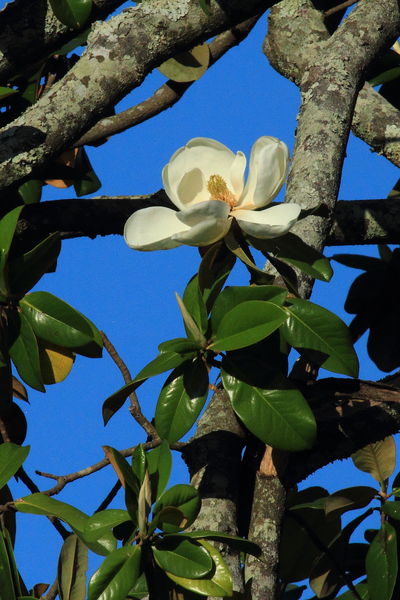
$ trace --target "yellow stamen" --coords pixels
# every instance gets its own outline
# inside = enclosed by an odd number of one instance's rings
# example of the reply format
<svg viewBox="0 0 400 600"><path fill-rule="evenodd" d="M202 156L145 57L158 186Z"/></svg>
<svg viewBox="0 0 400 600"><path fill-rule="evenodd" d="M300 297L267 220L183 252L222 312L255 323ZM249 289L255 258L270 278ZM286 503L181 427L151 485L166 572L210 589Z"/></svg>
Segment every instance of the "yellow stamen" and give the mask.
<svg viewBox="0 0 400 600"><path fill-rule="evenodd" d="M232 209L235 205L235 198L233 194L229 189L225 181L219 174L214 174L210 176L207 184L207 188L210 194L212 199L221 201L226 202Z"/></svg>

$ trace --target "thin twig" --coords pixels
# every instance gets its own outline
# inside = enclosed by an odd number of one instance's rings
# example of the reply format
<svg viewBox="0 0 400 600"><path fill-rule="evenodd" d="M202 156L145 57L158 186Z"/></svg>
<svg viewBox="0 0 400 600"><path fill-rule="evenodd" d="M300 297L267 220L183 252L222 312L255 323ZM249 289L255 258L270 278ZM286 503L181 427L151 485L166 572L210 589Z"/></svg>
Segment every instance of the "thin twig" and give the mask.
<svg viewBox="0 0 400 600"><path fill-rule="evenodd" d="M101 120L75 143L75 147L94 144L104 139L133 127L153 117L176 104L182 97L187 90L194 82L175 82L170 80L163 85L149 98L137 105L114 116L105 118ZM229 50L245 39L263 13L261 13L222 33L209 44L210 56L210 66L216 62Z"/></svg>
<svg viewBox="0 0 400 600"><path fill-rule="evenodd" d="M31 493L40 493L41 491L38 487L26 472L22 465L17 471L16 475L25 485ZM70 533L64 526L58 518L49 516L46 518L48 518L63 539L66 539Z"/></svg>
<svg viewBox="0 0 400 600"><path fill-rule="evenodd" d="M346 0L346 1L325 11L324 14L325 18L326 18L336 13L353 5L357 3L358 0Z"/></svg>
<svg viewBox="0 0 400 600"><path fill-rule="evenodd" d="M160 438L155 428L142 413L136 392L132 391L129 396L130 402L130 413L136 421L144 430L149 437L153 440L159 442ZM126 365L117 352L115 348L103 331L101 334L105 348L116 365L119 369L123 377L125 384L127 384L132 381L132 377Z"/></svg>
<svg viewBox="0 0 400 600"><path fill-rule="evenodd" d="M105 458L100 461L88 467L84 468L72 473L60 476L37 470L35 472L40 476L52 479L58 482L56 485L45 491L41 492L47 495L52 496L58 494L67 484L89 475L102 469L110 464L108 459ZM142 445L145 450L151 449L159 445L161 440L157 441L154 440L143 444ZM181 452L186 445L184 442L177 442L170 445L171 449ZM119 451L125 457L132 456L137 446L135 446L125 449Z"/></svg>
<svg viewBox="0 0 400 600"><path fill-rule="evenodd" d="M110 491L95 511L95 513L105 510L114 498L122 486L122 485L119 479L114 485Z"/></svg>

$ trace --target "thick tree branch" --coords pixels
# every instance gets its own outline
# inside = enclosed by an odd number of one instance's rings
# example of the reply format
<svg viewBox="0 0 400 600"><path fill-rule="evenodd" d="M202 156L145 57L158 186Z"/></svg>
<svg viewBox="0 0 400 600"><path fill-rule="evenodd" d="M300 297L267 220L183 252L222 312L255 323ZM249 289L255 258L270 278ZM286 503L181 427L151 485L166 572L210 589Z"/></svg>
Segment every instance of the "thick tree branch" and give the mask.
<svg viewBox="0 0 400 600"><path fill-rule="evenodd" d="M175 208L162 189L153 194L144 196L106 196L88 199L79 199L75 198L45 202L25 206L18 229L20 240L27 239L27 245L30 237L40 237L59 230L63 238L107 236L114 234L121 235L126 220L136 210L150 206L164 206ZM364 244L400 244L400 198L395 198L368 200L339 201L336 206L332 226L325 244L329 246Z"/></svg>
<svg viewBox="0 0 400 600"><path fill-rule="evenodd" d="M313 63L329 37L324 21L325 14L315 9L312 3L307 0L301 0L294 18L288 18L287 9L283 3L271 10L269 21L269 32L263 49L274 69L300 86L303 75ZM354 110L352 129L354 133L372 147L375 151L389 159L395 166L400 166L400 112L377 92L366 82L359 94ZM366 23L372 23L371 16L366 16ZM360 45L359 51L363 52L364 46ZM336 93L331 89L332 98Z"/></svg>
<svg viewBox="0 0 400 600"><path fill-rule="evenodd" d="M75 143L75 147L85 145L94 145L105 138L119 133L135 126L157 115L176 104L195 82L177 82L170 80L164 84L149 98L139 104L116 115L101 120ZM221 58L228 50L237 45L246 38L262 14L253 17L233 28L220 34L209 44L210 58L210 67Z"/></svg>
<svg viewBox="0 0 400 600"><path fill-rule="evenodd" d="M0 13L0 82L5 85L12 76L27 71L35 63L45 58L79 33L63 25L54 15L48 0L35 0L34 8L31 2L24 0L15 0L6 5ZM123 0L93 0L93 8L89 19L85 26L89 27L94 21L104 19L123 3Z"/></svg>
<svg viewBox="0 0 400 600"><path fill-rule="evenodd" d="M166 59L180 51L191 47L259 13L272 4L274 0L249 0L245 4L241 0L211 1L209 17L204 13L197 0L172 0L166 4L163 0L152 0L126 10L109 21L95 24L88 39L88 48L77 63L62 80L55 84L45 96L1 132L0 167L0 181L3 188L38 170L51 158L72 145L86 131L97 122L102 115L131 90L140 85L147 73Z"/></svg>

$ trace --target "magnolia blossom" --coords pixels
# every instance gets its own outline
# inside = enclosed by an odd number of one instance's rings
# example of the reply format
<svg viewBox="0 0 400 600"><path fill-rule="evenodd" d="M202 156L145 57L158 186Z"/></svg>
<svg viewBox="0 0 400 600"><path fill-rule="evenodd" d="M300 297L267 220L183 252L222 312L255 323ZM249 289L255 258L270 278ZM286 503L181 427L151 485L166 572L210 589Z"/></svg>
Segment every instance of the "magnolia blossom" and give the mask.
<svg viewBox="0 0 400 600"><path fill-rule="evenodd" d="M235 154L224 145L210 138L194 138L185 146L177 150L163 170L162 177L165 191L170 199L179 210L177 211L164 207L149 207L135 212L125 224L124 235L126 243L132 248L140 250L153 250L170 249L183 244L194 246L206 246L223 238L228 232L234 218L244 233L262 239L268 239L284 235L297 220L301 209L297 204L284 203L261 211L257 210L269 204L278 193L286 176L288 161L288 148L283 142L273 137L263 136L253 144L250 159L249 172L246 185L244 179L247 157L240 151Z"/></svg>

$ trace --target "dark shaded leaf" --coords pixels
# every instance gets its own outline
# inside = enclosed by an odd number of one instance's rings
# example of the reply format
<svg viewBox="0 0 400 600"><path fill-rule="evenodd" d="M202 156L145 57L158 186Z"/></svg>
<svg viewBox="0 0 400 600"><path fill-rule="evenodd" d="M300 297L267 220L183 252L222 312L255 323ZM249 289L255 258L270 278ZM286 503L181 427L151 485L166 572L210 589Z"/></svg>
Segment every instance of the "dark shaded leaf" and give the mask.
<svg viewBox="0 0 400 600"><path fill-rule="evenodd" d="M23 206L19 206L14 209L3 216L0 220L0 293L4 298L8 297L9 292L7 274L7 265L9 253L19 217L22 210Z"/></svg>
<svg viewBox="0 0 400 600"><path fill-rule="evenodd" d="M26 204L32 204L37 203L40 201L42 193L43 184L42 180L32 179L27 181L19 186L18 191L19 194L25 205Z"/></svg>
<svg viewBox="0 0 400 600"><path fill-rule="evenodd" d="M183 513L187 520L186 528L188 527L193 523L199 512L201 504L201 500L198 492L193 486L185 484L177 484L162 494L156 503L153 508L153 517L156 517L157 515L163 508L171 506L179 509ZM180 530L180 528L160 521L158 527L167 532L174 533Z"/></svg>
<svg viewBox="0 0 400 600"><path fill-rule="evenodd" d="M11 477L16 473L27 457L30 450L30 446L21 447L11 442L5 442L0 445L0 489L5 486Z"/></svg>
<svg viewBox="0 0 400 600"><path fill-rule="evenodd" d="M371 543L367 556L366 561L367 581L370 600L391 600L393 591L396 581L398 568L397 561L397 543L395 530L389 522L384 522L380 530Z"/></svg>
<svg viewBox="0 0 400 600"><path fill-rule="evenodd" d="M198 273L198 284L209 312L223 287L236 261L236 257L228 250L224 242L222 241L214 244L207 250L202 259Z"/></svg>
<svg viewBox="0 0 400 600"><path fill-rule="evenodd" d="M396 462L396 448L394 440L392 436L388 436L384 440L368 445L354 453L351 457L356 467L360 470L368 473L383 486L385 482L392 474L395 468Z"/></svg>
<svg viewBox="0 0 400 600"><path fill-rule="evenodd" d="M77 197L92 194L99 190L101 186L101 182L94 171L87 154L85 148L80 148L80 151L77 155L74 167L80 174L79 178L74 180L74 187Z"/></svg>
<svg viewBox="0 0 400 600"><path fill-rule="evenodd" d="M49 0L52 10L59 21L66 26L72 29L78 29L82 27L90 16L92 5L92 0Z"/></svg>
<svg viewBox="0 0 400 600"><path fill-rule="evenodd" d="M257 557L261 555L261 548L256 544L246 539L217 531L203 530L194 530L196 531L185 532L184 537L188 537L194 539L210 539L210 540L225 544L237 552L242 552L245 554L250 554ZM165 538L173 537L173 534L167 534Z"/></svg>
<svg viewBox="0 0 400 600"><path fill-rule="evenodd" d="M16 311L8 311L8 329L11 329L13 340L9 347L9 354L22 380L36 390L43 392L45 391L41 378L38 346L35 334L28 320L23 313L19 313Z"/></svg>
<svg viewBox="0 0 400 600"><path fill-rule="evenodd" d="M86 573L88 566L88 552L86 547L80 539L75 535L70 535L64 542L59 556L57 580L60 600L85 600L86 594Z"/></svg>
<svg viewBox="0 0 400 600"><path fill-rule="evenodd" d="M202 545L193 540L178 538L177 536L162 540L155 545L152 549L155 561L162 570L170 572L174 575L191 579L197 579L202 578L210 573L213 567L213 562L210 555Z"/></svg>
<svg viewBox="0 0 400 600"><path fill-rule="evenodd" d="M188 311L194 320L198 328L203 334L206 332L208 323L208 314L206 305L199 287L198 274L192 277L185 289L182 300Z"/></svg>

